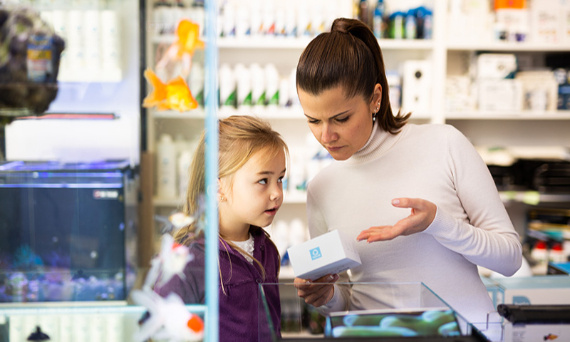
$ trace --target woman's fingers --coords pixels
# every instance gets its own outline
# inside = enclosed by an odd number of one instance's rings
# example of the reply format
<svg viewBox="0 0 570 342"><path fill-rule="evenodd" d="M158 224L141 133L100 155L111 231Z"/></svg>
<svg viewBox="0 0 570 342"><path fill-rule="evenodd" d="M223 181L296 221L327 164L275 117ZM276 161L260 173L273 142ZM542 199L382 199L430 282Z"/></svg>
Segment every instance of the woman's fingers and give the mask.
<svg viewBox="0 0 570 342"><path fill-rule="evenodd" d="M357 237L357 241L365 241L370 242L391 240L401 235L409 235L423 231L433 222L437 209L436 205L424 199L412 198L397 198L392 200L392 205L399 208L411 208L410 215L397 222L392 226L388 225L382 226L374 226L362 231Z"/></svg>
<svg viewBox="0 0 570 342"><path fill-rule="evenodd" d="M326 275L314 281L298 278L294 279L294 285L297 289L298 296L304 299L306 303L315 306L320 306L325 304L332 299L334 292L334 285L332 284L338 280L338 275Z"/></svg>

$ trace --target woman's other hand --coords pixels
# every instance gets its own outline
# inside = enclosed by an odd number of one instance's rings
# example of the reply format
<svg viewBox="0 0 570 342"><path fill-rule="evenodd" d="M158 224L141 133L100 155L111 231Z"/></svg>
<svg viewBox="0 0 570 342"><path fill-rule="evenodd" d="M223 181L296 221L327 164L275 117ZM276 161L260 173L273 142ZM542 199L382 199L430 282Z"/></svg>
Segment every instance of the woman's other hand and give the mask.
<svg viewBox="0 0 570 342"><path fill-rule="evenodd" d="M326 304L333 298L334 292L334 284L340 277L336 274L329 274L315 280L308 280L299 278L295 278L294 285L297 289L298 296L304 299L306 303L318 307Z"/></svg>
<svg viewBox="0 0 570 342"><path fill-rule="evenodd" d="M417 198L397 198L392 200L392 205L401 208L411 208L411 214L398 222L392 226L375 226L362 231L357 237L358 241L366 240L367 242L371 242L389 240L393 239L401 235L405 236L424 231L433 221L436 215L437 207L435 204L426 200Z"/></svg>

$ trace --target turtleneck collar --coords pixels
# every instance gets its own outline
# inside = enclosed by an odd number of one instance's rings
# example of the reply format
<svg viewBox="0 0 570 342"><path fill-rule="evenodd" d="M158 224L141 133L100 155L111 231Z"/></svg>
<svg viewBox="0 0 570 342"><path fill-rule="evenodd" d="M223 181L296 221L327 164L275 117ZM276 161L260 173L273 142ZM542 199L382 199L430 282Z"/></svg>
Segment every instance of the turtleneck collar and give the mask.
<svg viewBox="0 0 570 342"><path fill-rule="evenodd" d="M361 163L378 158L384 154L406 133L409 123L404 126L399 133L395 135L383 130L378 123L375 123L370 136L365 145L350 158L346 161L350 163Z"/></svg>

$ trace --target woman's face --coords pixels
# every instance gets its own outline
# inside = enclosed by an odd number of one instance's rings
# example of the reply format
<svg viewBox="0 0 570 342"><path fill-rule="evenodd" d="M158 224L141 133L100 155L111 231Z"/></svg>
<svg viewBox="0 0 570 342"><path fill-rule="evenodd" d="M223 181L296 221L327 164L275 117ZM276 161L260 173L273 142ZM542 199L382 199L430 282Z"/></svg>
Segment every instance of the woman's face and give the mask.
<svg viewBox="0 0 570 342"><path fill-rule="evenodd" d="M377 84L371 101L369 102L359 95L346 99L344 89L340 86L326 90L318 95L308 93L299 88L298 95L310 129L317 140L331 155L336 160L346 160L363 147L368 140L372 131L373 123L373 114L379 109L381 96L381 86Z"/></svg>

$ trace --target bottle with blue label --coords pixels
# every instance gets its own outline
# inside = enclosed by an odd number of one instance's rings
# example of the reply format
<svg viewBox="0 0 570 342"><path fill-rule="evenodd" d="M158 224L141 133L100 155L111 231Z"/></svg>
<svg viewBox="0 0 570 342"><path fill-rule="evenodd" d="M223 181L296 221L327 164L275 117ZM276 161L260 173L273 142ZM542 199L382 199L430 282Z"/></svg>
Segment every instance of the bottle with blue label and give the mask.
<svg viewBox="0 0 570 342"><path fill-rule="evenodd" d="M376 38L380 39L385 38L385 27L384 23L385 5L383 0L378 0L376 6L374 10L373 21L373 31Z"/></svg>
<svg viewBox="0 0 570 342"><path fill-rule="evenodd" d="M423 6L421 6L416 9L417 36L418 38L425 39L432 39L433 19L433 14L431 10Z"/></svg>

